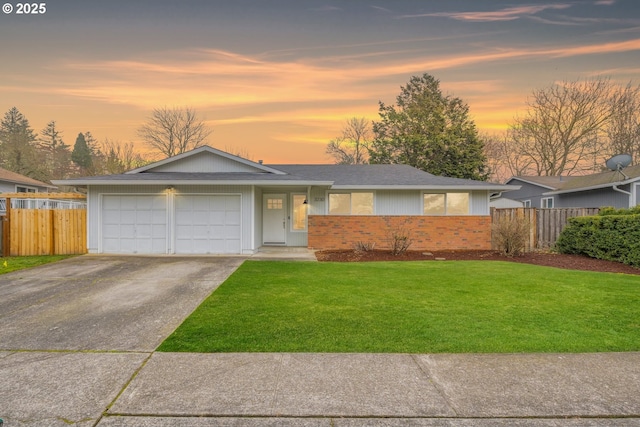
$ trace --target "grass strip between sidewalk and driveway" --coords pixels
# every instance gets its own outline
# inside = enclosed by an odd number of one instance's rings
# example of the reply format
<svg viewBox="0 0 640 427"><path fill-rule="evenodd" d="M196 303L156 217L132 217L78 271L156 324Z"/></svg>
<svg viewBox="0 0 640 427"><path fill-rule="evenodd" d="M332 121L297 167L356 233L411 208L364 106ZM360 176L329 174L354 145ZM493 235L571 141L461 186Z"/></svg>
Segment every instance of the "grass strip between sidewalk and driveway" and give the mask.
<svg viewBox="0 0 640 427"><path fill-rule="evenodd" d="M640 276L565 270L499 261L386 262L368 263L318 263L247 261L198 307L157 350L169 352L389 352L397 353L534 352L640 351Z"/></svg>
<svg viewBox="0 0 640 427"><path fill-rule="evenodd" d="M59 261L70 257L74 255L46 255L42 256L27 256L5 257L0 257L0 274L2 274L20 270Z"/></svg>

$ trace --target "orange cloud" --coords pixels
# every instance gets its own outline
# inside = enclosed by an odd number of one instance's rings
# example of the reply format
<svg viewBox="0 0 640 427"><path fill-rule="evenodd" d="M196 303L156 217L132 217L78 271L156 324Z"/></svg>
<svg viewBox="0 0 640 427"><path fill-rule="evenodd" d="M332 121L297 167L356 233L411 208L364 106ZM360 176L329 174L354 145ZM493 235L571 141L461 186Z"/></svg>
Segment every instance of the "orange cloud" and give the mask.
<svg viewBox="0 0 640 427"><path fill-rule="evenodd" d="M524 16L532 15L548 9L566 9L572 7L572 4L563 3L561 4L534 5L527 6L511 7L495 11L483 12L445 12L421 14L404 15L399 18L439 17L445 17L457 20L466 21L482 22L503 21L508 21L518 19Z"/></svg>

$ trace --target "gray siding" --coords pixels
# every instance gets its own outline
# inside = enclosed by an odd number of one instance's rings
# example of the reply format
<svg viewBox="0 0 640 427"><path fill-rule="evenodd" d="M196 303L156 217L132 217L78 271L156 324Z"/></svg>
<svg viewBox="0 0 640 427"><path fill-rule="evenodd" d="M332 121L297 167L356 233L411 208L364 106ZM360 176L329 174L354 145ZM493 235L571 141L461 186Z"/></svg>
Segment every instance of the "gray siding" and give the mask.
<svg viewBox="0 0 640 427"><path fill-rule="evenodd" d="M489 191L472 191L470 198L470 215L490 215L489 198Z"/></svg>
<svg viewBox="0 0 640 427"><path fill-rule="evenodd" d="M375 211L377 215L422 215L423 211L422 192L418 190L412 191L402 191L380 190L375 193Z"/></svg>
<svg viewBox="0 0 640 427"><path fill-rule="evenodd" d="M561 208L570 207L579 207L592 208L608 206L618 208L629 208L629 196L619 192L615 191L611 188L605 188L594 190L584 191L573 193L554 195L555 207ZM621 190L630 191L630 185L620 186Z"/></svg>
<svg viewBox="0 0 640 427"><path fill-rule="evenodd" d="M18 184L11 182L4 181L0 181L0 193L15 193L17 186L25 187L34 188L39 192L46 192L49 190L45 187L41 187L33 185L27 184Z"/></svg>
<svg viewBox="0 0 640 427"><path fill-rule="evenodd" d="M201 172L205 173L218 172L263 172L249 165L245 165L236 161L211 154L212 155L202 155L189 157L158 166L152 169L153 172Z"/></svg>
<svg viewBox="0 0 640 427"><path fill-rule="evenodd" d="M262 213L262 199L263 193L262 188L254 187L253 206L254 223L253 242L253 247L256 249L262 246L263 236Z"/></svg>
<svg viewBox="0 0 640 427"><path fill-rule="evenodd" d="M553 191L548 188L535 185L515 179L508 184L521 185L521 189L510 191L503 193L503 196L510 199L523 202L530 199L532 208L541 208L541 199L547 196L542 196L543 193Z"/></svg>

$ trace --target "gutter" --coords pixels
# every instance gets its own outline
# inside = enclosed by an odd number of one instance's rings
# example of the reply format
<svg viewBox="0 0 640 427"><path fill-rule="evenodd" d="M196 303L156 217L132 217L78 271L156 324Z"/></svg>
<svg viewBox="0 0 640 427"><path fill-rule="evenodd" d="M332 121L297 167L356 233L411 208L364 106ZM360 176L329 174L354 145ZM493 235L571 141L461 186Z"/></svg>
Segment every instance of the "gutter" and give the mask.
<svg viewBox="0 0 640 427"><path fill-rule="evenodd" d="M620 189L617 185L613 185L612 188L613 190L624 194L628 196L629 197L629 201L628 203L630 209L632 206L632 192L629 192L625 190Z"/></svg>

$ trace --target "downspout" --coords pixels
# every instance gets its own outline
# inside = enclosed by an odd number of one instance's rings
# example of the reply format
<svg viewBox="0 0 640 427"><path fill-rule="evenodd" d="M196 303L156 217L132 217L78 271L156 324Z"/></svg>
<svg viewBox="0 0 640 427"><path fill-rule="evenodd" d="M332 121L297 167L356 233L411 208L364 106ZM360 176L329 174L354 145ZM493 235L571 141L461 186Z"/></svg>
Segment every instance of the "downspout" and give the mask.
<svg viewBox="0 0 640 427"><path fill-rule="evenodd" d="M623 190L617 187L617 185L613 185L612 188L615 191L625 194L629 197L628 207L631 208L632 206L632 197L633 193Z"/></svg>

